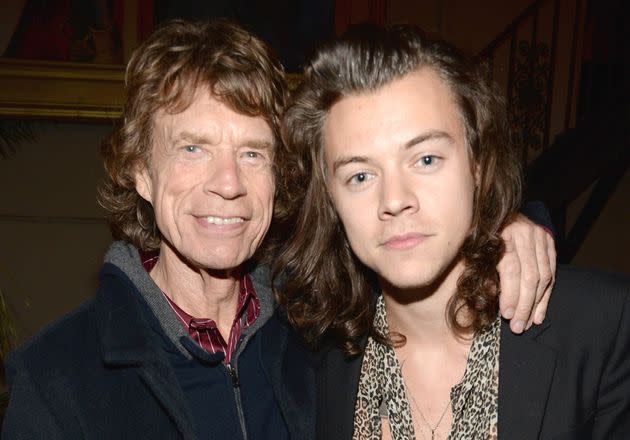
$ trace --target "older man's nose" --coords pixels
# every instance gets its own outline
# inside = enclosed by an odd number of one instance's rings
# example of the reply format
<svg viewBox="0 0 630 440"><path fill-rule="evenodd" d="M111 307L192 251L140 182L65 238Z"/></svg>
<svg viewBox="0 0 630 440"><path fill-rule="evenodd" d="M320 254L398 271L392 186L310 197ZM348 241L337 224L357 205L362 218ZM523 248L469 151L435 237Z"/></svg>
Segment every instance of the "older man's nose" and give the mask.
<svg viewBox="0 0 630 440"><path fill-rule="evenodd" d="M209 174L204 187L205 191L216 194L226 199L233 199L246 194L246 190L236 157L232 154L226 154L214 159L210 165Z"/></svg>

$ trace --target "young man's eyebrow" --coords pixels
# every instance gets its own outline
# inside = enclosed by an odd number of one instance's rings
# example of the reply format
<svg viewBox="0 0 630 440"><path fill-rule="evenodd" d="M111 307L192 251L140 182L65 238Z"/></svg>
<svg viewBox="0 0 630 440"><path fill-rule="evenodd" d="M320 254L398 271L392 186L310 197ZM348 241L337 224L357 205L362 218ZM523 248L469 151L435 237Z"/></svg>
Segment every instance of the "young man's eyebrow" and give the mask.
<svg viewBox="0 0 630 440"><path fill-rule="evenodd" d="M334 161L333 166L333 175L341 167L347 165L351 163L365 163L370 162L368 158L364 156L341 156Z"/></svg>
<svg viewBox="0 0 630 440"><path fill-rule="evenodd" d="M455 141L453 137L445 131L437 130L433 130L426 132L419 135L406 142L403 146L404 150L430 140L445 139L449 144L453 144ZM333 174L341 167L351 163L365 163L369 162L369 158L364 156L341 156L333 162Z"/></svg>
<svg viewBox="0 0 630 440"><path fill-rule="evenodd" d="M432 130L421 134L413 138L404 144L404 148L406 149L430 140L445 139L449 144L453 144L455 141L453 137L445 131L437 130Z"/></svg>

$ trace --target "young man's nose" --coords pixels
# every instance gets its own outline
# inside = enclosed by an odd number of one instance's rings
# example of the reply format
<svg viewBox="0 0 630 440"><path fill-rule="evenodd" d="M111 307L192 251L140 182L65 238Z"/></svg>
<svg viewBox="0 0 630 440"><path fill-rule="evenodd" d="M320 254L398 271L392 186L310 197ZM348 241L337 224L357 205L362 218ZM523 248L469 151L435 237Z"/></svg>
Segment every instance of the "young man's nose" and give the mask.
<svg viewBox="0 0 630 440"><path fill-rule="evenodd" d="M418 210L419 204L417 196L413 189L412 185L400 172L396 172L389 176L384 176L381 180L379 208L378 212L379 218L384 220L390 217L396 216L406 212L414 212Z"/></svg>

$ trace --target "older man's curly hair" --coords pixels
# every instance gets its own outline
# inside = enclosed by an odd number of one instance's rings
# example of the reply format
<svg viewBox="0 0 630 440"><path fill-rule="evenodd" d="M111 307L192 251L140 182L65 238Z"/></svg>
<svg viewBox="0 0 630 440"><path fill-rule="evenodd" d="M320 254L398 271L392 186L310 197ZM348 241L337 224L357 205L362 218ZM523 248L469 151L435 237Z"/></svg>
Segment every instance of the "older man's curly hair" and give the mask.
<svg viewBox="0 0 630 440"><path fill-rule="evenodd" d="M135 187L135 174L138 166L148 166L154 141L154 117L160 110L175 113L183 111L190 105L195 93L204 86L217 98L237 112L250 116L262 117L269 123L278 144L280 119L286 102L286 88L283 68L265 43L239 26L226 20L217 20L195 23L177 19L158 29L133 53L126 70L126 100L121 123L104 143L102 149L106 174L99 192L99 202L106 209L114 237L128 241L142 249L150 250L159 248L161 237L156 225L152 206L137 193Z"/></svg>
<svg viewBox="0 0 630 440"><path fill-rule="evenodd" d="M489 83L483 70L450 45L428 37L416 28L408 26L382 27L369 26L353 30L319 50L306 69L304 79L285 113L282 133L287 164L283 167L282 194L295 208L286 222L295 224L292 234L273 263L275 277L282 275L285 281L275 294L286 308L289 321L303 332L308 342L315 345L327 336L350 354L359 352L359 338L372 331L374 310L372 273L361 264L354 255L326 188L326 173L323 152L323 126L332 106L346 96L373 92L392 82L420 69L432 69L449 86L461 114L473 169L479 170L475 197L472 230L461 250L466 266L448 310L448 322L459 334L479 330L493 321L498 313L498 276L495 269L505 247L499 234L506 221L519 208L521 193L521 177L520 160L512 142L502 98ZM471 319L468 326L457 320L457 315L463 306Z"/></svg>

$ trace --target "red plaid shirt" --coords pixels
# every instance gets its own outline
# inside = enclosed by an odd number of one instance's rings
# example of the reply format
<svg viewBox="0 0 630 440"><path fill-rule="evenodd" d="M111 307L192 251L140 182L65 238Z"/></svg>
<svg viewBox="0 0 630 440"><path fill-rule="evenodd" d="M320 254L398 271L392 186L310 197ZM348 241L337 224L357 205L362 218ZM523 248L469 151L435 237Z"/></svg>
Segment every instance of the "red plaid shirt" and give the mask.
<svg viewBox="0 0 630 440"><path fill-rule="evenodd" d="M256 295L251 279L247 274L243 274L239 281L239 295L236 315L233 322L227 343L220 333L215 322L211 319L205 318L195 318L184 311L163 292L164 295L178 319L194 340L207 351L211 353L224 352L224 363L229 363L235 351L242 332L254 322L260 314L260 302ZM142 264L148 273L155 265L159 257L157 252L141 253Z"/></svg>

